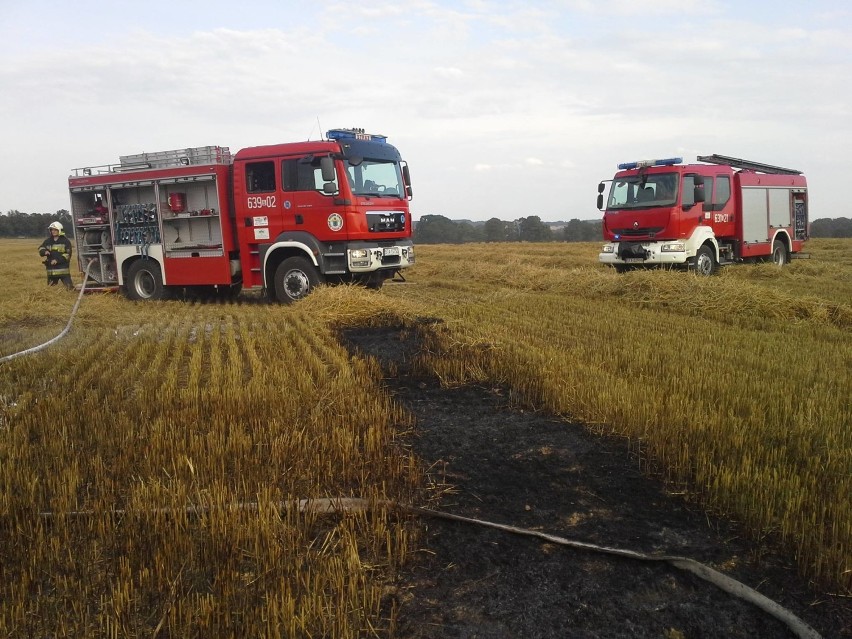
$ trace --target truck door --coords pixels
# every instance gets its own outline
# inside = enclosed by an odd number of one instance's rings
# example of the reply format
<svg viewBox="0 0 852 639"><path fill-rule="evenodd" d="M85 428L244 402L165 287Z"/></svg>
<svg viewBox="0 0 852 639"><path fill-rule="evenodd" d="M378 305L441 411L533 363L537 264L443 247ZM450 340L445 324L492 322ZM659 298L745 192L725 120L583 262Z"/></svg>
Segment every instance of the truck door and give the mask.
<svg viewBox="0 0 852 639"><path fill-rule="evenodd" d="M704 222L712 227L717 238L729 238L735 235L735 219L734 208L731 196L731 177L723 174L716 175L705 177L705 201L703 205Z"/></svg>
<svg viewBox="0 0 852 639"><path fill-rule="evenodd" d="M311 155L301 157L283 159L281 165L282 187L282 203L284 230L304 231L323 241L341 241L348 238L348 230L344 225L344 219L335 202L335 194L339 192L336 172L332 181L326 181L323 176L322 157Z"/></svg>
<svg viewBox="0 0 852 639"><path fill-rule="evenodd" d="M260 257L261 247L269 243L280 232L282 225L280 206L281 199L276 177L278 173L277 160L265 159L244 162L236 161L234 165L233 186L235 222L238 236L244 287L248 288L260 286L264 284Z"/></svg>

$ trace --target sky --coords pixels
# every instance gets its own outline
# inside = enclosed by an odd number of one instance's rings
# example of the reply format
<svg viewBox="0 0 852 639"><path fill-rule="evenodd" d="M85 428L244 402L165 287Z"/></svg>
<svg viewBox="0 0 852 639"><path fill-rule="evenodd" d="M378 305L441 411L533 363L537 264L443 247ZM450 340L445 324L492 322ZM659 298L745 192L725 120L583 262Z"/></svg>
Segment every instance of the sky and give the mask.
<svg viewBox="0 0 852 639"><path fill-rule="evenodd" d="M595 204L598 181L611 178L618 163L632 160L720 154L803 170L810 185L810 219L852 216L844 158L852 141L852 4L836 1L693 0L401 1L320 2L205 0L88 1L0 0L0 212L49 213L69 208L67 178L73 168L116 163L120 155L212 145L243 147L320 138L330 128L357 127L387 136L409 164L413 185L412 214L475 220L511 220L535 215L546 221L601 218Z"/></svg>

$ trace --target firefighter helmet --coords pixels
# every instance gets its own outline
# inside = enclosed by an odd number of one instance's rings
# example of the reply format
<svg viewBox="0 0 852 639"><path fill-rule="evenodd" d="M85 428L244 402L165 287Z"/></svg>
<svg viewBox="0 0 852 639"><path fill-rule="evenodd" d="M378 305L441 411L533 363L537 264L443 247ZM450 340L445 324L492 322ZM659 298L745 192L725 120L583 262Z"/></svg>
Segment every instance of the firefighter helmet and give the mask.
<svg viewBox="0 0 852 639"><path fill-rule="evenodd" d="M63 227L61 223L57 221L52 223L51 223L48 228L51 229L55 229L60 232L64 231L63 230Z"/></svg>

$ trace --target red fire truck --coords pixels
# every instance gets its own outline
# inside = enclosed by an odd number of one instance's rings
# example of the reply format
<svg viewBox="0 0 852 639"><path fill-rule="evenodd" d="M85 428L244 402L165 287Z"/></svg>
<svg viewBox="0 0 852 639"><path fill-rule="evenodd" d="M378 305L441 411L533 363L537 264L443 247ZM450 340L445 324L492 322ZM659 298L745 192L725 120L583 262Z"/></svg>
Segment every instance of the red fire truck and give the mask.
<svg viewBox="0 0 852 639"><path fill-rule="evenodd" d="M614 266L619 272L642 266L678 266L694 269L697 274L710 275L721 265L745 261L770 260L781 266L801 251L803 244L808 238L808 197L806 180L800 171L719 155L697 156L698 164L682 164L681 157L620 164L611 185L604 213L603 227L605 243L598 261ZM603 211L605 183L601 182L598 188L597 207Z"/></svg>
<svg viewBox="0 0 852 639"><path fill-rule="evenodd" d="M68 180L80 268L103 287L120 286L130 299L156 300L186 290L231 296L243 289L264 289L271 298L285 303L303 298L319 283L360 282L375 289L415 262L409 204L412 192L408 166L384 136L367 134L361 129L333 129L322 140L245 148L232 156L227 147L213 146L122 156L118 164L76 168Z"/></svg>

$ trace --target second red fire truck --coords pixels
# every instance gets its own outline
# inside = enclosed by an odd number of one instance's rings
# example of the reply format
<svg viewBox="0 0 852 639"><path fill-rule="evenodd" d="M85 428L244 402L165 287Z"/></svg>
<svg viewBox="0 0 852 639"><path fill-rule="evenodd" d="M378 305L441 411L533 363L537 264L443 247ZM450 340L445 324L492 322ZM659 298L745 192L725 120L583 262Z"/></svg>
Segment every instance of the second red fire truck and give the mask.
<svg viewBox="0 0 852 639"><path fill-rule="evenodd" d="M644 266L679 266L691 268L701 275L713 274L718 266L751 260L771 260L781 266L801 250L808 237L808 193L806 179L800 171L721 155L698 156L699 164L683 164L681 158L622 163L612 181L604 212L603 230L606 241L598 260L621 271ZM604 209L605 184L601 182L598 188L598 209Z"/></svg>
<svg viewBox="0 0 852 639"><path fill-rule="evenodd" d="M287 303L305 297L318 283L359 282L375 289L415 262L409 203L412 191L408 166L385 136L369 134L359 129L333 129L323 140L245 148L232 156L227 147L213 146L122 156L118 164L75 169L68 181L80 269L102 286L120 286L130 299L161 299L174 292L189 290L230 296L244 289L265 289L271 298Z"/></svg>

